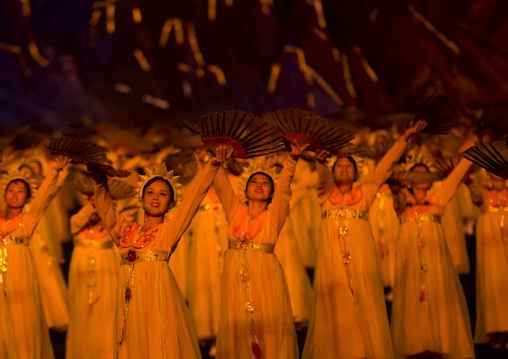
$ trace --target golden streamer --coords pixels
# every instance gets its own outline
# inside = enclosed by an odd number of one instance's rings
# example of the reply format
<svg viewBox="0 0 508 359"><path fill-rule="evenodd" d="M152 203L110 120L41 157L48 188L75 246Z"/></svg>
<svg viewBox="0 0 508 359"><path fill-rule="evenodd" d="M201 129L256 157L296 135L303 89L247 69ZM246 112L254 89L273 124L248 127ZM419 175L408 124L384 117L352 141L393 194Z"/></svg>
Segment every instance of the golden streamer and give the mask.
<svg viewBox="0 0 508 359"><path fill-rule="evenodd" d="M165 21L161 34L159 42L159 47L165 47L172 29L174 28L175 32L175 40L178 45L182 45L184 42L184 34L183 30L182 19L176 18L172 18Z"/></svg>
<svg viewBox="0 0 508 359"><path fill-rule="evenodd" d="M22 69L24 76L31 76L31 71L28 64L27 60L20 46L3 43L0 42L0 50L5 50L13 53L18 57L18 61Z"/></svg>
<svg viewBox="0 0 508 359"><path fill-rule="evenodd" d="M193 72L193 68L189 65L182 63L178 63L177 66L178 69L183 72Z"/></svg>
<svg viewBox="0 0 508 359"><path fill-rule="evenodd" d="M440 32L420 13L411 5L408 5L408 9L413 15L416 19L423 23L423 25L448 47L458 55L462 54L459 48L453 41L448 39L445 35Z"/></svg>
<svg viewBox="0 0 508 359"><path fill-rule="evenodd" d="M309 86L313 85L314 81L330 96L330 98L340 106L344 106L344 103L340 97L324 79L311 67L306 63L305 54L303 50L297 47L286 45L283 49L283 54L279 61L272 66L267 88L268 92L273 93L275 92L277 82L281 69L285 54L290 53L296 54L298 60L299 68ZM307 96L307 102L310 108L315 107L315 99L313 94L309 93Z"/></svg>
<svg viewBox="0 0 508 359"><path fill-rule="evenodd" d="M265 16L269 16L270 14L270 6L274 5L273 4L273 0L260 0L260 4L261 4L262 11Z"/></svg>
<svg viewBox="0 0 508 359"><path fill-rule="evenodd" d="M137 7L133 7L132 11L133 19L134 23L136 24L140 24L142 21L142 15L141 10Z"/></svg>
<svg viewBox="0 0 508 359"><path fill-rule="evenodd" d="M210 21L214 21L216 18L216 0L209 0L208 3L208 18Z"/></svg>
<svg viewBox="0 0 508 359"><path fill-rule="evenodd" d="M207 70L212 73L216 76L218 84L222 86L225 86L226 84L226 79L224 74L222 70L218 66L214 65L207 65Z"/></svg>
<svg viewBox="0 0 508 359"><path fill-rule="evenodd" d="M319 27L323 29L327 27L322 4L321 0L313 0L313 4L318 20Z"/></svg>
<svg viewBox="0 0 508 359"><path fill-rule="evenodd" d="M205 66L205 62L200 50L196 34L195 27L194 23L189 23L187 29L188 27L188 40L196 62L200 68L204 67Z"/></svg>
<svg viewBox="0 0 508 359"><path fill-rule="evenodd" d="M364 68L364 69L371 80L372 81L376 83L379 81L379 78L366 59L364 58L360 48L356 45L355 46L354 44L353 49L357 54L361 56L361 63Z"/></svg>
<svg viewBox="0 0 508 359"><path fill-rule="evenodd" d="M136 49L134 52L134 56L135 56L140 66L143 71L150 71L151 68L149 64L142 51L143 50Z"/></svg>
<svg viewBox="0 0 508 359"><path fill-rule="evenodd" d="M328 37L326 33L320 29L314 26L310 29L323 41L327 41L328 39Z"/></svg>
<svg viewBox="0 0 508 359"><path fill-rule="evenodd" d="M36 44L35 44L33 40L28 41L28 49L33 59L39 63L42 67L46 67L49 65L49 61L46 59L40 54Z"/></svg>
<svg viewBox="0 0 508 359"><path fill-rule="evenodd" d="M344 54L341 57L342 63L342 67L345 83L346 81L346 87L351 97L356 98L357 95L353 84L351 78L351 74L347 56L348 55Z"/></svg>
<svg viewBox="0 0 508 359"><path fill-rule="evenodd" d="M107 32L111 34L115 32L115 21L114 17L115 11L115 5L114 3L118 0L104 0L102 1L96 1L93 5L93 11L89 21L89 30L91 41L91 46L95 47L96 30L96 26L101 16L102 10L104 7L106 10L106 28Z"/></svg>
<svg viewBox="0 0 508 359"><path fill-rule="evenodd" d="M332 50L332 53L335 61L338 63L340 62L340 53L339 49L334 47Z"/></svg>
<svg viewBox="0 0 508 359"><path fill-rule="evenodd" d="M22 6L22 11L25 17L30 18L31 16L31 12L29 0L20 0L20 2Z"/></svg>
<svg viewBox="0 0 508 359"><path fill-rule="evenodd" d="M107 18L106 27L108 33L111 34L115 33L115 6L113 5L111 5L106 7L106 14Z"/></svg>

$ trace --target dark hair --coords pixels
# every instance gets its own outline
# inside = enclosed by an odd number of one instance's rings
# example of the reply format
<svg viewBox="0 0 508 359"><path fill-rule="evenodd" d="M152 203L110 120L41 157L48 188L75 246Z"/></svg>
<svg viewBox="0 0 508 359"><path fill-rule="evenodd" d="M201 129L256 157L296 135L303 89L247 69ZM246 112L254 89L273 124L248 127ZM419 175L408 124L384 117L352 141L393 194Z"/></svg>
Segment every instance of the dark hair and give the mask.
<svg viewBox="0 0 508 359"><path fill-rule="evenodd" d="M259 174L263 175L268 178L269 181L271 185L271 191L270 195L271 195L268 201L268 203L271 203L271 197L273 196L274 192L274 183L272 178L267 174L263 172L256 172L249 176L249 177L246 184L245 193L247 190L247 188L250 182L252 177Z"/></svg>
<svg viewBox="0 0 508 359"><path fill-rule="evenodd" d="M32 198L31 197L31 192L29 184L25 181L21 179L15 179L11 181L10 181L5 188L4 197L7 190L8 188L11 183L18 183L20 182L24 184L27 192L27 196L26 199Z"/></svg>
<svg viewBox="0 0 508 359"><path fill-rule="evenodd" d="M173 188L169 182L163 178L161 177L155 177L151 179L144 185L142 193L143 195L144 196L146 188L150 185L156 181L160 180L164 182L168 185L170 192L170 194L169 203L174 202L175 196Z"/></svg>
<svg viewBox="0 0 508 359"><path fill-rule="evenodd" d="M344 158L345 158L352 164L354 168L354 172L355 176L354 177L354 181L357 181L358 177L358 171L357 164L355 160L352 156L339 156L335 161L332 168L332 174L335 169L337 163L339 159Z"/></svg>
<svg viewBox="0 0 508 359"><path fill-rule="evenodd" d="M410 168L410 170L411 172L414 168L419 167L423 167L428 171L426 172L431 172L427 165L426 165L422 163L418 163L414 165Z"/></svg>

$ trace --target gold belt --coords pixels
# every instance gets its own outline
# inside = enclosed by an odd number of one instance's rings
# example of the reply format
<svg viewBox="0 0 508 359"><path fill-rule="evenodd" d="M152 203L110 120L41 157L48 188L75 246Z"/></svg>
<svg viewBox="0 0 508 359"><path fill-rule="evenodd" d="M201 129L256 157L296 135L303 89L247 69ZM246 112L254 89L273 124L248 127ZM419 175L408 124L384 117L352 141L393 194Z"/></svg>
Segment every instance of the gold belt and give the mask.
<svg viewBox="0 0 508 359"><path fill-rule="evenodd" d="M199 206L199 210L209 212L217 211L221 209L221 206L218 204L208 204L206 205L201 205Z"/></svg>
<svg viewBox="0 0 508 359"><path fill-rule="evenodd" d="M337 219L341 218L360 219L367 220L368 218L368 212L366 211L346 209L334 209L330 210L326 210L322 212L322 219L329 218L333 218Z"/></svg>
<svg viewBox="0 0 508 359"><path fill-rule="evenodd" d="M425 214L421 214L414 216L412 216L404 215L400 217L400 223L413 222L430 222L441 223L441 217L438 216L433 214L427 213L423 213Z"/></svg>
<svg viewBox="0 0 508 359"><path fill-rule="evenodd" d="M111 241L99 241L88 239L75 239L74 242L74 246L79 247L84 247L96 249L109 249L113 248L113 242Z"/></svg>
<svg viewBox="0 0 508 359"><path fill-rule="evenodd" d="M23 245L28 245L29 243L29 238L27 237L21 237L5 236L1 236L0 239L0 245L14 244Z"/></svg>
<svg viewBox="0 0 508 359"><path fill-rule="evenodd" d="M257 251L267 253L273 253L274 249L274 244L256 243L247 242L243 241L228 241L228 248L231 249L236 249L241 250L245 249L251 251Z"/></svg>
<svg viewBox="0 0 508 359"><path fill-rule="evenodd" d="M508 207L495 207L489 206L486 212L495 212L493 213L502 212L508 212Z"/></svg>
<svg viewBox="0 0 508 359"><path fill-rule="evenodd" d="M166 251L142 251L144 252L133 250L132 249L127 252L121 255L121 265L133 265L141 262L160 261L164 261L168 262L170 257L170 252Z"/></svg>

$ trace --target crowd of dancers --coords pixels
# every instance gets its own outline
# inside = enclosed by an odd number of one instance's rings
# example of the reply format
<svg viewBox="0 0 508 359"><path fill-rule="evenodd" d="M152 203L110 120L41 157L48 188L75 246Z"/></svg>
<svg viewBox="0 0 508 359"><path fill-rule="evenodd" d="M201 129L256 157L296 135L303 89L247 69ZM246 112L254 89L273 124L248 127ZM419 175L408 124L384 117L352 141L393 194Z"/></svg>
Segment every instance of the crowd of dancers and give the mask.
<svg viewBox="0 0 508 359"><path fill-rule="evenodd" d="M420 134L427 124L419 120L403 132L395 126L380 130L359 129L352 143L372 151L332 156L325 148L310 152L306 143L293 142L287 150L248 160L238 160L233 146L221 145L207 149L194 135L177 127L163 132L154 128L137 137L136 143L121 140L116 128L94 127L84 138L107 149L105 164L131 173L123 179L108 178L104 171L71 162L69 158L43 148L46 141L22 147L15 141L4 143L1 170L2 211L0 215L0 358L54 358L48 330L66 331L66 358L201 358L201 345L211 349L208 355L220 358L475 358L474 342L504 349L508 341L508 225L504 219L508 209L506 181L460 157L460 153L478 141L472 126L458 125L449 135L433 136ZM470 271L464 234L476 234L476 324L473 336L466 299L458 276ZM61 270L63 242L73 239L73 250L66 282ZM195 166L195 172L185 181L175 173ZM451 163L446 174L436 175L436 163ZM297 344L297 332L308 330L302 351ZM413 181L391 175L395 172L413 176ZM392 301L391 319L384 300ZM179 154L180 163L166 159Z"/></svg>

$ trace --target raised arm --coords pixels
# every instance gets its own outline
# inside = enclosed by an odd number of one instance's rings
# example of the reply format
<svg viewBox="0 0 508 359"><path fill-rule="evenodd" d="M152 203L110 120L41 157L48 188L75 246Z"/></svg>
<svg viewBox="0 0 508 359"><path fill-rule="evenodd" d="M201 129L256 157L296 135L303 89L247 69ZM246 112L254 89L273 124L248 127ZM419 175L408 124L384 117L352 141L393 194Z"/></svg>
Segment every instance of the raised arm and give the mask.
<svg viewBox="0 0 508 359"><path fill-rule="evenodd" d="M319 203L322 204L328 199L333 188L334 182L332 172L326 163L329 152L325 150L317 150L316 153L316 169L318 174L317 191Z"/></svg>
<svg viewBox="0 0 508 359"><path fill-rule="evenodd" d="M113 207L113 203L108 184L106 175L101 172L96 172L91 176L96 181L94 190L95 206L99 216L102 220L110 235L116 245L120 245L120 239L125 229L129 222L118 213Z"/></svg>
<svg viewBox="0 0 508 359"><path fill-rule="evenodd" d="M297 162L297 158L290 156L288 156L279 177L270 206L269 207L272 225L277 231L279 233L289 213L289 204L292 192L290 187L295 171L295 167Z"/></svg>
<svg viewBox="0 0 508 359"><path fill-rule="evenodd" d="M438 191L435 196L435 203L441 206L445 206L451 199L454 195L460 183L466 174L469 168L473 163L465 158L462 158L459 163L448 176L443 182L441 187Z"/></svg>
<svg viewBox="0 0 508 359"><path fill-rule="evenodd" d="M218 170L217 174L214 180L214 184L215 190L220 201L223 207L228 223L233 219L235 213L241 206L239 199L232 187L230 182L227 176L225 169L221 166Z"/></svg>
<svg viewBox="0 0 508 359"><path fill-rule="evenodd" d="M48 206L49 206L57 185L58 178L63 169L68 165L69 161L67 158L59 157L55 159L56 165L54 168L50 169L49 173L43 181L35 195L34 199L29 204L29 211L25 214L23 222L24 229L28 236L32 236L33 232Z"/></svg>
<svg viewBox="0 0 508 359"><path fill-rule="evenodd" d="M95 207L89 202L85 205L76 213L70 218L71 232L74 236L81 232L81 230L85 227L93 213L97 212L96 211Z"/></svg>
<svg viewBox="0 0 508 359"><path fill-rule="evenodd" d="M181 204L173 218L165 224L163 230L162 228L164 241L169 241L170 246L174 246L186 230L197 211L200 205L207 193L210 185L216 175L221 163L211 159L203 169L185 195Z"/></svg>

